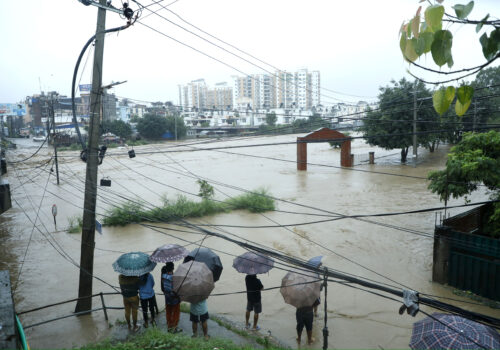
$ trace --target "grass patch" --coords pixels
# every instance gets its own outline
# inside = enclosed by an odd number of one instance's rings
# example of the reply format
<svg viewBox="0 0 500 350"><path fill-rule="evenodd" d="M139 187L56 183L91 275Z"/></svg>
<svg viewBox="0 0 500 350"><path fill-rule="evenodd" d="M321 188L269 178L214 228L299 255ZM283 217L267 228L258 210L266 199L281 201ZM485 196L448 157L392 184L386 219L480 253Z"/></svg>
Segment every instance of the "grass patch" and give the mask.
<svg viewBox="0 0 500 350"><path fill-rule="evenodd" d="M109 340L85 346L79 349L84 350L101 350L110 349L121 350L144 349L167 349L174 350L197 349L201 350L226 349L252 349L248 347L239 347L232 342L224 339L212 338L206 341L202 338L193 338L183 335L171 334L157 328L150 328L145 332L130 339L124 342L120 342L114 343Z"/></svg>
<svg viewBox="0 0 500 350"><path fill-rule="evenodd" d="M129 146L135 146L146 145L150 143L144 140L127 140L126 143Z"/></svg>
<svg viewBox="0 0 500 350"><path fill-rule="evenodd" d="M80 233L82 230L83 222L83 218L76 216L72 217L71 216L68 220L69 222L69 226L67 230L68 233Z"/></svg>
<svg viewBox="0 0 500 350"><path fill-rule="evenodd" d="M245 209L255 213L269 211L275 208L274 201L263 188L253 192L247 193L219 202L207 199L197 202L188 199L184 196L178 196L174 202L164 198L162 206L151 209L146 209L143 203L125 203L120 206L107 211L106 216L103 221L103 225L114 226L118 225L122 226L127 224L147 221L152 222L168 222L177 220L181 218L190 218L207 216L227 212L234 210Z"/></svg>
<svg viewBox="0 0 500 350"><path fill-rule="evenodd" d="M74 151L79 150L81 149L81 145L78 143L74 143L69 146L58 146L57 149L59 151Z"/></svg>

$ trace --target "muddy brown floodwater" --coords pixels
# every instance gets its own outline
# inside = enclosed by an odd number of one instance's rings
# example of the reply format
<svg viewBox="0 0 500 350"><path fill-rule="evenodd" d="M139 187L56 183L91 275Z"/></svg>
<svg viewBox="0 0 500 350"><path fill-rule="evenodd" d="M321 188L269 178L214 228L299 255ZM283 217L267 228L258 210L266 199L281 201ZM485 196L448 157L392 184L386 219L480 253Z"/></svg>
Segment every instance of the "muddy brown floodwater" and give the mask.
<svg viewBox="0 0 500 350"><path fill-rule="evenodd" d="M359 154L375 150L376 165L360 165L351 170L339 168L340 150L331 149L328 144L308 144L308 162L330 166L309 166L307 171L296 171L296 148L294 144L230 149L225 151L169 152L190 149L186 147L173 147L173 143L135 147L137 158L129 159L125 148L111 149L99 169L99 178L108 177L112 180L112 187L100 187L97 208L98 218L108 208L123 201L123 197L143 200L149 205L160 205L163 196L172 199L182 193L188 197L198 193L195 174L215 182L216 198L221 199L241 193L236 187L251 190L261 187L268 189L274 196L292 203L277 202L277 208L285 212L268 212L263 215L240 211L192 220L197 223L250 226L301 223L325 218L306 214L322 214L316 210L295 205L300 204L348 215L402 211L441 206L437 196L427 191L427 180L379 174L370 171L425 177L429 171L444 167L448 146L441 146L434 154L421 149L417 166L399 164L398 150L386 151L355 140L352 153ZM8 176L12 189L13 208L0 217L0 269L10 269L17 312L77 297L79 269L69 261L80 262L80 235L66 232L71 217L82 216L85 164L78 160L78 152L60 152L59 165L61 184L56 186L54 173L48 176L52 164L45 164L53 152L45 146L38 155L27 161L9 165ZM221 228L226 233L279 250L283 253L305 259L324 254L324 264L330 268L402 288L406 286L424 293L460 300L450 302L467 309L499 317L500 312L454 295L452 289L431 282L433 240L426 236L399 230L393 227L413 230L432 235L435 223L435 212L369 219L385 225L350 219L286 228ZM329 348L408 348L412 323L425 316L398 315L400 304L341 284L330 283L328 287ZM110 265L122 252L135 251L150 252L162 244L198 241L204 237L198 233L160 232L136 224L123 227L104 227L102 235L96 234L94 275L116 286L118 277ZM28 329L27 336L32 348L47 348L76 346L101 339L109 334L109 328L101 311L88 316L73 317ZM263 312L259 321L264 334L270 333L295 348L295 308L284 303L278 289L263 292ZM225 269L213 293L229 293L244 290L244 276L232 268L233 257L244 252L242 248L218 238L207 237L202 244L219 251ZM234 321L244 322L245 293L209 297L209 311L223 315ZM73 303L22 315L21 320L26 325L69 314L75 309ZM299 134L203 144L196 147L235 146L247 144L293 142ZM38 145L29 140L19 140L18 150L8 152L8 160L22 159L33 153ZM259 277L266 288L279 286L285 271L276 268ZM323 305L314 326L315 348L322 348ZM95 293L113 290L106 284L94 279L93 289ZM106 297L107 306L121 306L120 296ZM111 324L123 318L122 311L109 311ZM53 203L58 206L57 223L55 227L51 211ZM471 200L487 199L487 195L478 192ZM160 269L158 265L153 272L158 287ZM94 299L94 307L100 307L100 299ZM180 228L173 225L161 225L167 228ZM375 274L360 266L367 267L381 275ZM458 200L449 204L463 204ZM452 214L466 209L455 209ZM435 311L422 306L428 312Z"/></svg>

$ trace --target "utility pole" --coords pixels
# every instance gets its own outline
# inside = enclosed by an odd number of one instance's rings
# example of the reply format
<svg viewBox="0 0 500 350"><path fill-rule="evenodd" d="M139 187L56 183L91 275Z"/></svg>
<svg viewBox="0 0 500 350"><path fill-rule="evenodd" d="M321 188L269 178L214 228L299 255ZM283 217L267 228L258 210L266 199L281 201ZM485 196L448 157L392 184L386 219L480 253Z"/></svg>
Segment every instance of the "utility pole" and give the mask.
<svg viewBox="0 0 500 350"><path fill-rule="evenodd" d="M413 150L414 162L416 165L417 157L417 81L415 81L414 94L414 99L413 120Z"/></svg>
<svg viewBox="0 0 500 350"><path fill-rule="evenodd" d="M79 289L78 293L79 299L74 312L91 311L92 302L93 262L94 260L95 216L97 189L98 146L101 104L101 94L103 63L104 37L106 13L106 0L98 0L103 7L99 7L98 12L95 45L91 96L90 103L90 116L89 135L87 151L87 161L82 232L80 264Z"/></svg>
<svg viewBox="0 0 500 350"><path fill-rule="evenodd" d="M49 113L51 114L52 120L52 126L53 132L52 143L53 141L55 159L56 171L57 185L59 185L60 184L58 167L58 156L57 152L56 135L55 123L54 102L54 95L51 95L50 104L50 108Z"/></svg>
<svg viewBox="0 0 500 350"><path fill-rule="evenodd" d="M477 107L477 103L478 102L474 101L474 108L473 125L473 132L475 132L476 128L476 121Z"/></svg>

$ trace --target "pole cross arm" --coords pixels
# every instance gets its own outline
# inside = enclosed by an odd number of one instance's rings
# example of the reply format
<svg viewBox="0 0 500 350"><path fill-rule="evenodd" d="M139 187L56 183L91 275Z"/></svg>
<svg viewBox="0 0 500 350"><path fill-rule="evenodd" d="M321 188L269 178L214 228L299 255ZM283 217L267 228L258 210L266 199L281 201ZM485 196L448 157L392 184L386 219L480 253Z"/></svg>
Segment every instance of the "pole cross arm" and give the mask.
<svg viewBox="0 0 500 350"><path fill-rule="evenodd" d="M107 6L100 4L100 3L93 0L78 0L78 1L87 6L91 5L110 11L117 13L121 15L124 15L124 11L120 9L118 9L112 6Z"/></svg>

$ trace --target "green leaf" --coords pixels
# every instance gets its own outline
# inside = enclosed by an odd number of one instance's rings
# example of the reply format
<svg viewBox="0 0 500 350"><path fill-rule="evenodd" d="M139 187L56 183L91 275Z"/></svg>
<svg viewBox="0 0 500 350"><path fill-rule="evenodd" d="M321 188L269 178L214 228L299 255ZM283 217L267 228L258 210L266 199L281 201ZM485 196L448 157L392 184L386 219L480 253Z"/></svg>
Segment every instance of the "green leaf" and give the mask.
<svg viewBox="0 0 500 350"><path fill-rule="evenodd" d="M417 40L416 38L412 38L411 40L408 40L406 46L404 55L407 60L412 62L416 60L419 56L416 52Z"/></svg>
<svg viewBox="0 0 500 350"><path fill-rule="evenodd" d="M444 14L444 7L440 5L433 5L428 7L425 11L425 19L427 24L431 29L434 33L435 32L442 29L442 18Z"/></svg>
<svg viewBox="0 0 500 350"><path fill-rule="evenodd" d="M477 24L476 29L476 33L478 33L482 28L485 23L488 19L489 18L489 14L487 14L481 21L481 22Z"/></svg>
<svg viewBox="0 0 500 350"><path fill-rule="evenodd" d="M434 108L439 115L443 115L449 108L454 98L455 94L455 88L451 86L439 89L433 95L433 104Z"/></svg>
<svg viewBox="0 0 500 350"><path fill-rule="evenodd" d="M426 53L425 48L426 50L426 46L425 37L422 35L418 37L415 47L415 51L418 56L423 55L421 54ZM426 34L428 33L424 33L422 34ZM430 33L428 34L433 34L431 33Z"/></svg>
<svg viewBox="0 0 500 350"><path fill-rule="evenodd" d="M472 97L473 97L474 91L473 87L472 87L468 85L464 85L460 87L459 87L456 92L458 101L462 104L466 104L466 103L471 101Z"/></svg>
<svg viewBox="0 0 500 350"><path fill-rule="evenodd" d="M434 33L434 39L431 46L431 51L434 62L439 66L442 66L447 63L453 65L451 50L452 45L453 37L450 31L446 30L440 30Z"/></svg>
<svg viewBox="0 0 500 350"><path fill-rule="evenodd" d="M483 56L488 60L492 60L500 49L500 28L497 28L490 33L490 38L485 32L480 38L480 42L482 46Z"/></svg>
<svg viewBox="0 0 500 350"><path fill-rule="evenodd" d="M458 116L462 116L465 114L469 107L471 103L474 92L474 90L471 86L465 85L463 85L457 89L457 100L455 106L455 111Z"/></svg>
<svg viewBox="0 0 500 350"><path fill-rule="evenodd" d="M457 98L457 100L455 104L455 111L458 117L459 115L460 117L464 115L470 106L471 102L471 100L470 100L464 104L462 104Z"/></svg>
<svg viewBox="0 0 500 350"><path fill-rule="evenodd" d="M427 53L431 51L431 46L434 38L434 34L431 32L425 32L420 34L419 40L423 40L425 43L424 53Z"/></svg>
<svg viewBox="0 0 500 350"><path fill-rule="evenodd" d="M406 33L404 30L401 34L400 43L400 48L403 55L404 56L406 48L407 41L406 37Z"/></svg>
<svg viewBox="0 0 500 350"><path fill-rule="evenodd" d="M456 14L459 19L465 19L471 12L474 6L474 1L470 1L467 5L463 5L457 4L451 7L455 10L455 12Z"/></svg>

